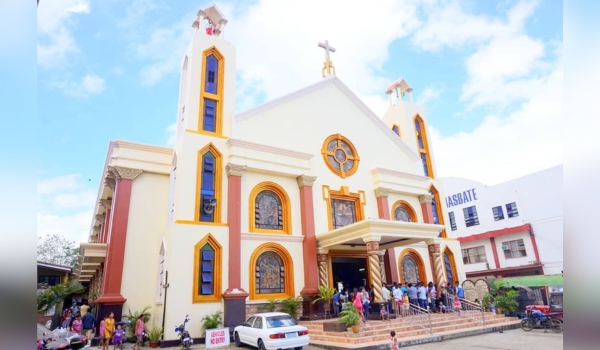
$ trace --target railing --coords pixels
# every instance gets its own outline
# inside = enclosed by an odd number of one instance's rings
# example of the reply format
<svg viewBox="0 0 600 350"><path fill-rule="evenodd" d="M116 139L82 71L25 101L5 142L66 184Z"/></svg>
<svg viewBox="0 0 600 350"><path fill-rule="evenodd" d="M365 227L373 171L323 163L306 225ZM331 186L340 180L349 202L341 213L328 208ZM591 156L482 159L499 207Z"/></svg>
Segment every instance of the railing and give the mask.
<svg viewBox="0 0 600 350"><path fill-rule="evenodd" d="M473 320L480 322L482 326L485 326L485 311L481 304L476 303L465 299L459 298L461 303L461 310L455 310L453 311L459 313L462 317L466 317Z"/></svg>
<svg viewBox="0 0 600 350"><path fill-rule="evenodd" d="M428 309L424 309L418 306L412 305L414 304L409 304L409 309L404 311L404 315L406 316L406 319L409 324L418 326L424 329L429 330L430 334L433 335L433 330L430 313Z"/></svg>

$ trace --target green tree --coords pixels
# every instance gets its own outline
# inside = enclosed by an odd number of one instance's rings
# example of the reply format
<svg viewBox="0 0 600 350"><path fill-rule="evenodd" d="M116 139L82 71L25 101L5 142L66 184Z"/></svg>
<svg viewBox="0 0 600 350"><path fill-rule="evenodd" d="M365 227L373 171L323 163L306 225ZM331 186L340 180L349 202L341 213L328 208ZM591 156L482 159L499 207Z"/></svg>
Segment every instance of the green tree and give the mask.
<svg viewBox="0 0 600 350"><path fill-rule="evenodd" d="M37 309L40 314L50 310L54 307L56 307L54 317L53 315L51 329L55 328L60 324L61 312L60 312L64 299L71 294L82 292L85 288L84 286L78 283L71 283L66 277L62 283L50 287L39 293L37 297Z"/></svg>
<svg viewBox="0 0 600 350"><path fill-rule="evenodd" d="M77 247L75 241L70 241L63 236L58 234L54 234L43 238L38 236L37 253L37 260L48 263L76 268L79 257L79 247Z"/></svg>

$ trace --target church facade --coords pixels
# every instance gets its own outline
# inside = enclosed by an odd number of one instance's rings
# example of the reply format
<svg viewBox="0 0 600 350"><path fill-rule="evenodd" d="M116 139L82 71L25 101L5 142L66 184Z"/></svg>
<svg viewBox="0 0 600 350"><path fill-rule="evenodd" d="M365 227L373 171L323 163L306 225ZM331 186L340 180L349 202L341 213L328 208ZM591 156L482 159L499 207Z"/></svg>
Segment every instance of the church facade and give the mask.
<svg viewBox="0 0 600 350"><path fill-rule="evenodd" d="M300 296L304 298L303 317L310 318L314 312L311 302L319 285L353 287L373 285L376 302L381 300L381 282L458 282L465 279L458 240L446 236L443 184L436 178L435 161L427 135L427 117L420 107L412 103L412 89L403 77L392 83L387 90L391 104L383 119L376 115L334 74L332 62L327 55L321 80L312 85L239 114L235 114L236 49L223 38L227 21L215 5L200 10L193 24L195 33L182 60L177 136L173 149L124 141L110 141L89 241L81 244L80 282L88 282L98 295L99 313L114 312L117 318L150 305L153 326L173 327L190 314L189 331L199 335L201 318L218 310L224 311L225 326L233 327L243 322L254 305ZM165 339L174 339L177 334L166 332ZM331 52L328 43L319 45Z"/></svg>

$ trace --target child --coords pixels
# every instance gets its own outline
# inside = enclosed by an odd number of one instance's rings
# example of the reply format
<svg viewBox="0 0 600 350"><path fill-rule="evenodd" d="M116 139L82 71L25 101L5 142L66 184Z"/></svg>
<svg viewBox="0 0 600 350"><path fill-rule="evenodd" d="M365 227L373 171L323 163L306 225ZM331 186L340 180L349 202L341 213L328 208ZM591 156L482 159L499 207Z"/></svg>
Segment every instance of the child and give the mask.
<svg viewBox="0 0 600 350"><path fill-rule="evenodd" d="M439 307L440 313L447 313L447 310L446 305L444 305L443 301L439 301Z"/></svg>
<svg viewBox="0 0 600 350"><path fill-rule="evenodd" d="M107 338L106 340L105 337L105 319L108 317L106 316L105 316L100 323L99 330L99 338L98 349L104 348L104 345L105 341L108 342Z"/></svg>
<svg viewBox="0 0 600 350"><path fill-rule="evenodd" d="M77 314L76 318L73 322L72 327L72 332L77 334L81 334L82 332L82 326L81 315L79 314Z"/></svg>
<svg viewBox="0 0 600 350"><path fill-rule="evenodd" d="M380 314L383 322L387 318L388 321L390 321L389 314L387 310L385 302L380 305Z"/></svg>
<svg viewBox="0 0 600 350"><path fill-rule="evenodd" d="M112 349L116 350L117 346L119 346L122 350L122 344L124 336L124 331L122 328L121 324L119 324L116 329L113 336L113 340L114 348Z"/></svg>
<svg viewBox="0 0 600 350"><path fill-rule="evenodd" d="M406 316L409 314L410 307L409 305L410 303L408 295L408 292L404 292L403 303L403 315Z"/></svg>
<svg viewBox="0 0 600 350"><path fill-rule="evenodd" d="M391 350L398 350L398 342L397 340L395 331L392 330L390 333L391 339Z"/></svg>
<svg viewBox="0 0 600 350"><path fill-rule="evenodd" d="M143 345L143 336L145 327L144 320L144 315L139 315L138 320L137 319L134 331L135 329L136 342L133 347L133 349L140 349Z"/></svg>
<svg viewBox="0 0 600 350"><path fill-rule="evenodd" d="M462 309L460 300L457 294L454 299L454 306L455 310L458 310L458 315L459 317L462 316Z"/></svg>

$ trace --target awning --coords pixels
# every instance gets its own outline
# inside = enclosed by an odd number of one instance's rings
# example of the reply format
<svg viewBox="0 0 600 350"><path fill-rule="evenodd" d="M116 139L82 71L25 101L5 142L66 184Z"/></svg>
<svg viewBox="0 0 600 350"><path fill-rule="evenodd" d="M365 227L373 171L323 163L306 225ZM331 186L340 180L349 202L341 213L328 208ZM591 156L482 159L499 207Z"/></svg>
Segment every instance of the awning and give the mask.
<svg viewBox="0 0 600 350"><path fill-rule="evenodd" d="M556 274L554 275L541 275L525 276L502 278L497 279L500 281L504 281L510 286L516 285L520 285L530 287L541 287L550 286L563 285L563 274Z"/></svg>

